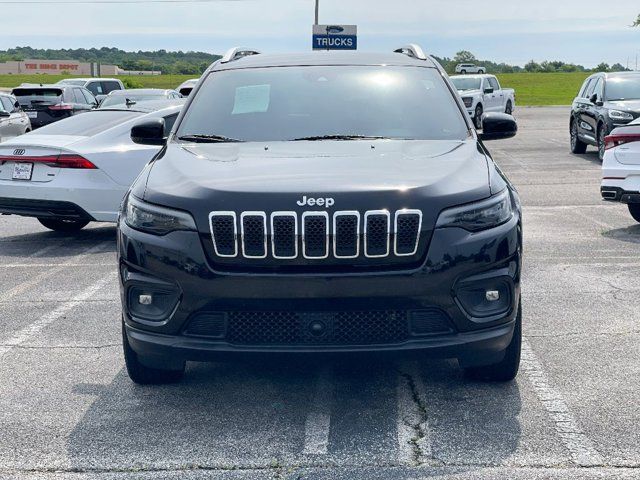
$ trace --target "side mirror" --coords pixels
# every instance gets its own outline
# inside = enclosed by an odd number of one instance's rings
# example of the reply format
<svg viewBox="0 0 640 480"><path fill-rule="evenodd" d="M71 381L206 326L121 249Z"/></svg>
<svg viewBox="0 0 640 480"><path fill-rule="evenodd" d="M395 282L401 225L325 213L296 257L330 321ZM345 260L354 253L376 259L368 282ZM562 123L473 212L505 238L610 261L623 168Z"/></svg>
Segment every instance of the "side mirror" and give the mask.
<svg viewBox="0 0 640 480"><path fill-rule="evenodd" d="M478 137L483 141L487 141L513 138L516 134L518 129L516 121L514 117L510 115L502 113L487 113L482 118L483 131Z"/></svg>
<svg viewBox="0 0 640 480"><path fill-rule="evenodd" d="M485 94L489 94L494 93L494 89L490 87L486 88L485 87L484 92Z"/></svg>
<svg viewBox="0 0 640 480"><path fill-rule="evenodd" d="M598 106L601 106L605 103L600 100L599 99L598 94L594 93L589 99L591 103L592 103Z"/></svg>
<svg viewBox="0 0 640 480"><path fill-rule="evenodd" d="M134 143L144 145L148 145L161 146L165 144L166 140L164 135L165 127L165 122L163 118L158 119L148 120L133 126L131 130L131 138Z"/></svg>
<svg viewBox="0 0 640 480"><path fill-rule="evenodd" d="M3 110L0 110L0 117L10 117L11 113Z"/></svg>

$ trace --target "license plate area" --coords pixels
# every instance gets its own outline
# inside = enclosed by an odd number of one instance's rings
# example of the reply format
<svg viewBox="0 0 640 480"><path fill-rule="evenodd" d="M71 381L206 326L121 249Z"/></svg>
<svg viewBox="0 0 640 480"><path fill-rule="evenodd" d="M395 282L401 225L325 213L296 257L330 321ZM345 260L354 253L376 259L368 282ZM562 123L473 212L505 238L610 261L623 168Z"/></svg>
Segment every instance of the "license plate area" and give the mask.
<svg viewBox="0 0 640 480"><path fill-rule="evenodd" d="M14 166L12 178L14 180L31 180L33 172L33 163L24 163L15 163Z"/></svg>
<svg viewBox="0 0 640 480"><path fill-rule="evenodd" d="M38 112L34 111L27 111L27 116L31 119L37 119L38 115Z"/></svg>

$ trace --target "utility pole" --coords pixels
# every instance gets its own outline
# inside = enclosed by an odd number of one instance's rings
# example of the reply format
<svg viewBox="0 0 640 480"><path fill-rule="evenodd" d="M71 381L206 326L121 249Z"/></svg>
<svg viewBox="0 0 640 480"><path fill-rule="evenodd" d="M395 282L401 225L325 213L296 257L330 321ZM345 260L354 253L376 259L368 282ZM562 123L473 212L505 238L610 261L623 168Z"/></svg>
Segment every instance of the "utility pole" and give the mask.
<svg viewBox="0 0 640 480"><path fill-rule="evenodd" d="M315 25L318 25L319 23L319 0L315 0Z"/></svg>

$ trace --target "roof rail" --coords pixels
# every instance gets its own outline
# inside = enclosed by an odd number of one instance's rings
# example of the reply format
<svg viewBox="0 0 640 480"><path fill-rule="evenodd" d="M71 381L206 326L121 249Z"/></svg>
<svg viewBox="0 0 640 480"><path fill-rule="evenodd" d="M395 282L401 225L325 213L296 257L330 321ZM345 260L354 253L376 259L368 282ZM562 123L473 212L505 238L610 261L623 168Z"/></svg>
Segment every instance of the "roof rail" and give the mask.
<svg viewBox="0 0 640 480"><path fill-rule="evenodd" d="M394 53L400 53L419 60L427 60L428 57L420 46L416 44L410 44L401 47L395 50L394 49Z"/></svg>
<svg viewBox="0 0 640 480"><path fill-rule="evenodd" d="M234 61L242 58L248 56L260 54L260 52L254 49L243 47L236 47L227 51L224 56L220 59L220 63L226 63Z"/></svg>

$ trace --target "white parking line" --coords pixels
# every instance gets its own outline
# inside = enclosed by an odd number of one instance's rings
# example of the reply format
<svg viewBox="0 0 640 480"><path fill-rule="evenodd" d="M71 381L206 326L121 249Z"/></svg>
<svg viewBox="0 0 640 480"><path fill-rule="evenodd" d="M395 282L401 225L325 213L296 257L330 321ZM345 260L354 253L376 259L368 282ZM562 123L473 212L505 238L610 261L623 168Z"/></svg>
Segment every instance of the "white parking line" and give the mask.
<svg viewBox="0 0 640 480"><path fill-rule="evenodd" d="M532 385L536 395L553 421L556 432L569 452L573 461L579 466L588 467L604 465L603 459L590 440L583 432L574 418L561 394L550 386L545 373L536 355L527 340L523 339L522 348L521 369Z"/></svg>
<svg viewBox="0 0 640 480"><path fill-rule="evenodd" d="M27 256L29 258L36 258L42 256L47 253L59 247L63 244L57 243L55 244L48 245L41 249L34 252Z"/></svg>
<svg viewBox="0 0 640 480"><path fill-rule="evenodd" d="M305 423L305 440L303 453L309 455L326 455L328 451L328 447L330 428L331 410L334 394L334 388L332 370L328 367L324 367L318 374L314 387L314 396L312 404Z"/></svg>
<svg viewBox="0 0 640 480"><path fill-rule="evenodd" d="M398 460L401 465L414 465L422 463L426 459L430 459L432 455L432 444L426 409L426 389L419 373L419 369L415 361L400 367L400 373L397 386L397 435L399 448L398 453Z"/></svg>
<svg viewBox="0 0 640 480"><path fill-rule="evenodd" d="M0 347L0 359L13 348L21 345L36 335L47 326L66 314L85 301L89 299L96 293L107 286L110 282L115 282L115 273L110 273L99 280L84 290L71 301L65 303L53 310L45 314L33 323L25 327L3 343Z"/></svg>
<svg viewBox="0 0 640 480"><path fill-rule="evenodd" d="M76 256L61 264L58 267L47 270L24 282L17 285L1 295L2 299L6 301L14 297L35 286L43 280L54 275L75 264L82 264L82 260L93 254L97 253L103 250L108 246L112 244L112 242L103 242L88 249L78 256Z"/></svg>

